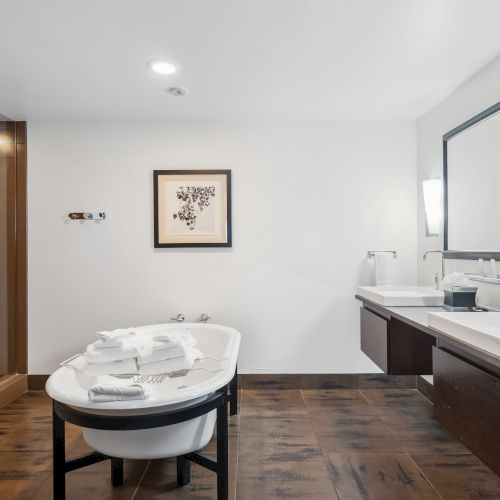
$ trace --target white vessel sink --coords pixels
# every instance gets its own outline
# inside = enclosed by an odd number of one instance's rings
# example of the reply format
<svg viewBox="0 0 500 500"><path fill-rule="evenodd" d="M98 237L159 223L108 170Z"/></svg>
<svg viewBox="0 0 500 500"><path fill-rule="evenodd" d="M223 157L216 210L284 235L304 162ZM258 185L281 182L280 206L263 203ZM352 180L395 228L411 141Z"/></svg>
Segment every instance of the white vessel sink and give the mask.
<svg viewBox="0 0 500 500"><path fill-rule="evenodd" d="M439 312L437 313L429 313L427 318L428 326L440 331L449 336L490 353L500 357L500 312Z"/></svg>
<svg viewBox="0 0 500 500"><path fill-rule="evenodd" d="M390 307L403 306L409 307L414 306L442 306L444 302L444 293L440 290L436 290L428 287L410 286L369 286L358 288L358 295L381 305Z"/></svg>

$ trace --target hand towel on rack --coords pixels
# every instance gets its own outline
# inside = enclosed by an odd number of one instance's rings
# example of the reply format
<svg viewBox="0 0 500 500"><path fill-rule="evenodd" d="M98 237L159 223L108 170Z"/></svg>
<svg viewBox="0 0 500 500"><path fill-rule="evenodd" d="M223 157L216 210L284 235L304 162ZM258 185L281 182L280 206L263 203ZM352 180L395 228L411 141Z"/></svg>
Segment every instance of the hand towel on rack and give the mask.
<svg viewBox="0 0 500 500"><path fill-rule="evenodd" d="M390 285L393 283L393 274L394 254L391 252L375 252L374 257L374 265L375 283L377 286Z"/></svg>
<svg viewBox="0 0 500 500"><path fill-rule="evenodd" d="M142 375L155 375L168 373L172 373L184 370L189 370L193 367L196 360L202 358L203 356L202 352L197 349L190 349L186 356L155 362L147 363L139 366L139 373Z"/></svg>
<svg viewBox="0 0 500 500"><path fill-rule="evenodd" d="M87 347L85 355L86 361L90 363L106 363L128 359L137 357L139 353L139 346L134 343L125 343L120 347L112 347L104 349L95 347L93 343Z"/></svg>
<svg viewBox="0 0 500 500"><path fill-rule="evenodd" d="M148 395L147 392L141 384L132 384L126 383L122 384L118 383L114 384L96 384L91 387L88 392L88 396L91 401L98 402L123 401L134 400L141 400L146 399Z"/></svg>

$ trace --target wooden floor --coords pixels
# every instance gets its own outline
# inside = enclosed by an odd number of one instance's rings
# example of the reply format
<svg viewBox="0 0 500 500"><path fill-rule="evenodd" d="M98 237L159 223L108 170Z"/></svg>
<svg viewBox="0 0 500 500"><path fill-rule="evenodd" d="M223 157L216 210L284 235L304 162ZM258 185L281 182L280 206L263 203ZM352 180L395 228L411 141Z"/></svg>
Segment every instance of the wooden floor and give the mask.
<svg viewBox="0 0 500 500"><path fill-rule="evenodd" d="M500 479L433 419L431 403L415 390L317 390L302 391L282 390L242 391L240 414L231 418L230 441L230 472L231 498L254 500L272 498L364 500L500 499ZM49 399L41 392L31 392L0 410L0 496L1 500L30 499L43 500L51 498L51 408ZM125 461L125 485L113 490L109 478L109 461L67 474L68 499L100 500L105 499L208 499L216 497L215 474L192 465L192 483L184 489L178 488L175 481L175 460ZM77 427L68 426L67 442L70 456L88 452ZM216 445L212 441L205 451L214 455Z"/></svg>

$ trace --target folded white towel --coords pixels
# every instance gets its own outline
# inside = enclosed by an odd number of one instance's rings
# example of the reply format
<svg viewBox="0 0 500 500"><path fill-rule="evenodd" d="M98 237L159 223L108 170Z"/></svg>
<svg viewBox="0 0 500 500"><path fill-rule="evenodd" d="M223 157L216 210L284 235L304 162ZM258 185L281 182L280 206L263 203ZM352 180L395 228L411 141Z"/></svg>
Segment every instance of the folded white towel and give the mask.
<svg viewBox="0 0 500 500"><path fill-rule="evenodd" d="M192 335L191 330L177 330L179 331L174 331L156 335L153 338L154 341L163 343L167 346L174 346L182 342L183 343L192 347L194 347L197 343L196 338Z"/></svg>
<svg viewBox="0 0 500 500"><path fill-rule="evenodd" d="M138 373L136 358L106 363L87 363L85 356L80 354L61 363L61 366L68 366L78 371L88 373L94 375L125 375Z"/></svg>
<svg viewBox="0 0 500 500"><path fill-rule="evenodd" d="M173 346L169 346L162 342L151 341L145 344L141 349L137 358L138 365L182 357L186 356L186 351L192 348L182 342Z"/></svg>
<svg viewBox="0 0 500 500"><path fill-rule="evenodd" d="M137 357L141 346L131 342L127 342L120 347L112 347L104 349L97 347L97 349L93 343L89 345L86 350L85 356L88 363L106 363L128 359Z"/></svg>
<svg viewBox="0 0 500 500"><path fill-rule="evenodd" d="M85 372L96 375L113 375L136 374L138 371L136 360L135 357L131 359L122 360L106 363L86 363L84 370Z"/></svg>
<svg viewBox="0 0 500 500"><path fill-rule="evenodd" d="M122 401L133 400L141 400L147 398L147 392L141 384L129 384L125 385L119 384L96 384L89 389L88 394L90 400L96 402Z"/></svg>
<svg viewBox="0 0 500 500"><path fill-rule="evenodd" d="M197 349L192 348L187 351L186 356L161 361L142 364L139 368L139 373L142 375L155 375L167 373L171 373L184 370L188 370L192 368L196 360L202 358L203 356L202 352Z"/></svg>
<svg viewBox="0 0 500 500"><path fill-rule="evenodd" d="M95 349L121 348L125 343L130 342L134 339L134 335L133 335L129 338L120 339L112 340L105 340L101 338L92 343Z"/></svg>
<svg viewBox="0 0 500 500"><path fill-rule="evenodd" d="M123 340L127 338L130 338L134 336L134 328L127 328L125 329L117 329L109 331L98 331L97 336L103 340L106 341L119 340L117 339Z"/></svg>

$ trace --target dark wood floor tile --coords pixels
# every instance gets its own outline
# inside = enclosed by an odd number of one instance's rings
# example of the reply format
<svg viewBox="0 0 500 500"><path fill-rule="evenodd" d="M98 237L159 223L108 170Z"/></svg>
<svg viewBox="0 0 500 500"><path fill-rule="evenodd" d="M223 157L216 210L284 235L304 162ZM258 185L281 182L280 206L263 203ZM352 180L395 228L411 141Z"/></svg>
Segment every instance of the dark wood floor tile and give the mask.
<svg viewBox="0 0 500 500"><path fill-rule="evenodd" d="M46 474L32 474L26 479L16 478L15 476L10 478L3 478L3 472L0 476L0 484L1 488L0 493L0 498L8 500L24 500L37 497L34 496L41 486L46 482L50 475Z"/></svg>
<svg viewBox="0 0 500 500"><path fill-rule="evenodd" d="M30 474L31 473L37 473L50 472L52 465L52 456L51 452L9 452L1 450L0 453L0 474L7 473L11 471Z"/></svg>
<svg viewBox="0 0 500 500"><path fill-rule="evenodd" d="M340 500L439 500L440 497L406 454L334 454L328 454L329 469Z"/></svg>
<svg viewBox="0 0 500 500"><path fill-rule="evenodd" d="M342 416L325 413L317 413L311 416L313 426L319 445L324 452L353 453L369 452L376 453L392 453L403 452L402 448L392 435L387 427L378 416Z"/></svg>
<svg viewBox="0 0 500 500"><path fill-rule="evenodd" d="M217 499L217 481L215 473L194 464L191 465L191 482L186 486L182 488L177 485L176 480L176 459L166 459L162 460L152 460L135 496L133 500L146 500L183 499L196 500ZM230 455L229 460L229 498L235 500L237 456ZM212 460L217 457L213 454L207 454Z"/></svg>
<svg viewBox="0 0 500 500"><path fill-rule="evenodd" d="M32 451L36 452L43 451L52 451L52 434L50 425L29 421L23 423L15 428L15 430L0 437L0 450L5 451ZM66 443L68 447L71 447L80 434L79 428L67 424L66 437Z"/></svg>
<svg viewBox="0 0 500 500"><path fill-rule="evenodd" d="M299 461L301 457L307 457L321 453L316 436L310 423L307 419L300 417L281 418L271 417L242 417L241 424L241 431L239 445L239 455L251 455L255 456L285 454L294 454Z"/></svg>
<svg viewBox="0 0 500 500"><path fill-rule="evenodd" d="M240 412L240 417L251 416L264 416L269 417L274 416L279 417L302 416L307 416L307 412L300 390L248 390L243 392L242 402Z"/></svg>
<svg viewBox="0 0 500 500"><path fill-rule="evenodd" d="M326 411L332 414L345 415L354 415L358 416L365 415L369 415L376 416L377 414L362 395L359 390L302 390L302 395L306 406L309 412Z"/></svg>
<svg viewBox="0 0 500 500"><path fill-rule="evenodd" d="M243 374L242 389L248 390L296 390L300 389L300 375L284 374Z"/></svg>
<svg viewBox="0 0 500 500"><path fill-rule="evenodd" d="M380 389L369 389L360 391L367 400L375 411L380 415L394 414L413 415L422 415L433 416L433 406L431 402L416 390Z"/></svg>
<svg viewBox="0 0 500 500"><path fill-rule="evenodd" d="M412 454L411 457L429 480L445 500L500 500L500 477L493 472L476 457L472 454Z"/></svg>
<svg viewBox="0 0 500 500"><path fill-rule="evenodd" d="M237 484L237 500L260 500L282 498L292 498L314 500L338 499L329 475L327 467L323 457L314 455L300 460L285 455L255 456L244 455L239 457Z"/></svg>
<svg viewBox="0 0 500 500"><path fill-rule="evenodd" d="M397 375L375 374L361 374L359 377L359 389L416 389L416 377L413 375Z"/></svg>
<svg viewBox="0 0 500 500"><path fill-rule="evenodd" d="M71 472L66 475L66 499L71 500L128 500L132 499L147 466L149 461L128 460L124 460L124 485L117 487L113 487L110 478L110 462L106 461L78 470ZM52 479L51 475L35 493L31 498L34 500L53 500Z"/></svg>
<svg viewBox="0 0 500 500"><path fill-rule="evenodd" d="M392 434L405 451L409 453L463 453L467 454L471 451L441 425L434 417L425 415L413 415L408 414L389 414L381 416L382 421L386 423Z"/></svg>
<svg viewBox="0 0 500 500"><path fill-rule="evenodd" d="M317 390L350 389L359 389L359 378L357 374L304 374L300 375L299 384L300 389L307 390Z"/></svg>
<svg viewBox="0 0 500 500"><path fill-rule="evenodd" d="M50 475L52 459L51 453L6 452L0 451L0 497L11 500L26 499L33 495Z"/></svg>

